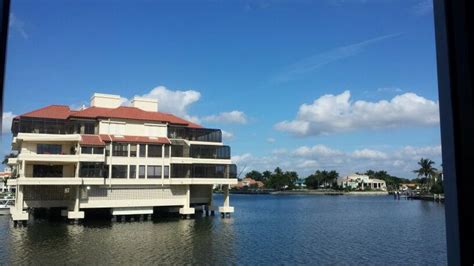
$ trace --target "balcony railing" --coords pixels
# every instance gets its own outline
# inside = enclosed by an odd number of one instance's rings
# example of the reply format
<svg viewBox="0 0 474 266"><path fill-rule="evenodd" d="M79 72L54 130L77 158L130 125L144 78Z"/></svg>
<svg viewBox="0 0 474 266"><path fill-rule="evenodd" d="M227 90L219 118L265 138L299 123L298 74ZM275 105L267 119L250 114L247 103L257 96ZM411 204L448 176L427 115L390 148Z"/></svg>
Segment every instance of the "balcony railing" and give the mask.
<svg viewBox="0 0 474 266"><path fill-rule="evenodd" d="M172 172L171 177L174 178L237 178L237 172L236 165L213 165L195 164L191 165L187 164L172 164L171 166Z"/></svg>
<svg viewBox="0 0 474 266"><path fill-rule="evenodd" d="M222 142L222 133L220 129L193 128L173 126L168 126L168 137L172 139L184 139L192 141L218 142Z"/></svg>

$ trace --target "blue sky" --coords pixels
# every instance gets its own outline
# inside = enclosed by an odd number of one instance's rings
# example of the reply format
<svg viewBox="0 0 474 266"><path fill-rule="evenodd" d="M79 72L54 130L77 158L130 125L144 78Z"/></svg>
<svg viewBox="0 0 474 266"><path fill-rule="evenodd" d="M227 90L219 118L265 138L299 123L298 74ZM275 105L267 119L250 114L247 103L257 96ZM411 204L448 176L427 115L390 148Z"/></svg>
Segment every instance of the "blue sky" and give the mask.
<svg viewBox="0 0 474 266"><path fill-rule="evenodd" d="M138 1L133 4L129 1L110 0L98 3L90 1L14 1L12 5L7 60L4 123L8 124L11 117L49 104L66 104L77 107L87 103L93 92L118 94L126 98L138 95L158 97L161 111L169 111L199 122L205 126L221 128L226 132L226 143L231 144L235 162L243 169L272 169L278 165L287 170L295 170L304 176L318 169L336 169L342 174L369 169L385 169L394 174L406 177L414 177L411 171L420 157L428 157L440 163L440 143L433 13L429 0L341 1ZM3 132L2 137L2 153L8 152L11 134Z"/></svg>

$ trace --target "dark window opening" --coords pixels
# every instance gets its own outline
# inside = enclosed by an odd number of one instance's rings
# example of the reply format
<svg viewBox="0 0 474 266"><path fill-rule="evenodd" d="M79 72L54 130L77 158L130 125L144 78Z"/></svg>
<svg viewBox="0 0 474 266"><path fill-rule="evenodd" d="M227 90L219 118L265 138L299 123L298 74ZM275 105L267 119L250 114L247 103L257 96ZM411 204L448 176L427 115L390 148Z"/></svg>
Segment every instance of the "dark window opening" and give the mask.
<svg viewBox="0 0 474 266"><path fill-rule="evenodd" d="M127 178L127 165L112 165L112 178Z"/></svg>
<svg viewBox="0 0 474 266"><path fill-rule="evenodd" d="M37 154L62 154L62 145L56 144L37 144Z"/></svg>
<svg viewBox="0 0 474 266"><path fill-rule="evenodd" d="M130 165L129 168L129 179L135 179L136 177L136 165Z"/></svg>
<svg viewBox="0 0 474 266"><path fill-rule="evenodd" d="M147 169L147 178L161 178L161 166L148 166Z"/></svg>
<svg viewBox="0 0 474 266"><path fill-rule="evenodd" d="M63 177L63 166L61 165L33 165L33 177Z"/></svg>
<svg viewBox="0 0 474 266"><path fill-rule="evenodd" d="M102 163L88 162L81 162L80 165L80 169L79 176L82 177L106 177L106 173L105 171L104 164Z"/></svg>
<svg viewBox="0 0 474 266"><path fill-rule="evenodd" d="M145 167L144 165L140 165L139 168L139 178L143 179L144 177L145 179Z"/></svg>
<svg viewBox="0 0 474 266"><path fill-rule="evenodd" d="M162 157L162 145L148 145L148 157Z"/></svg>
<svg viewBox="0 0 474 266"><path fill-rule="evenodd" d="M127 157L128 155L128 144L124 143L114 143L112 144L113 150L112 155L115 156Z"/></svg>
<svg viewBox="0 0 474 266"><path fill-rule="evenodd" d="M140 144L139 147L139 157L146 157L146 144Z"/></svg>

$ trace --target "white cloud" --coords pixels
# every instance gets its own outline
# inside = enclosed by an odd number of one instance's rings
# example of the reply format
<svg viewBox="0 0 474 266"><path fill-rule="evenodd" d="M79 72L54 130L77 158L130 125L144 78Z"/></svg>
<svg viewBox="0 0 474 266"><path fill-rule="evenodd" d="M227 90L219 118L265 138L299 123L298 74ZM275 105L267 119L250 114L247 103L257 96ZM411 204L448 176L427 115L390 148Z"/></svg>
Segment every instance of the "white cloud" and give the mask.
<svg viewBox="0 0 474 266"><path fill-rule="evenodd" d="M317 170L334 170L338 171L340 175L344 175L356 172L364 172L369 169L378 170L386 170L391 174L401 177L412 178L416 176L412 171L418 167L417 162L422 158L429 158L435 161L438 168L441 163L441 145L415 147L411 146L407 146L389 150L378 150L366 148L358 149L350 151L342 151L321 144L312 146L303 146L290 150L282 148L273 150L270 154L258 156L248 153L231 157L234 163L236 163L240 171L245 168L244 173L253 170L273 170L278 166L287 171L297 171L301 177L305 177Z"/></svg>
<svg viewBox="0 0 474 266"><path fill-rule="evenodd" d="M439 113L438 102L433 101L417 95L413 93L406 93L396 96L389 101L383 100L376 102L370 102L361 100L353 102L350 99L351 95L348 90L338 95L327 94L320 97L310 104L305 104L301 105L297 114L296 119L289 121L285 120L276 124L275 129L287 132L300 136L307 136L334 133L365 129L435 126L439 124Z"/></svg>
<svg viewBox="0 0 474 266"><path fill-rule="evenodd" d="M228 112L222 112L217 115L212 115L201 117L189 114L189 110L193 104L199 101L201 97L201 92L194 90L171 90L164 86L159 86L154 88L149 92L142 95L137 95L140 97L158 99L158 107L159 111L169 113L199 124L203 121L207 122L224 123L231 123L244 124L248 122L246 116L243 112L235 110ZM122 105L130 105L130 100L122 97Z"/></svg>
<svg viewBox="0 0 474 266"><path fill-rule="evenodd" d="M317 162L319 161L313 160L306 160L302 161L302 162L298 164L298 168L316 168L320 166L321 165Z"/></svg>
<svg viewBox="0 0 474 266"><path fill-rule="evenodd" d="M302 146L298 148L294 151L294 155L302 157L326 157L339 156L343 154L343 152L327 147L328 146L318 144L312 147Z"/></svg>
<svg viewBox="0 0 474 266"><path fill-rule="evenodd" d="M203 121L217 123L239 124L246 124L247 122L246 114L240 111L234 110L233 111L227 112L222 112L216 115L212 115L208 116L202 118Z"/></svg>
<svg viewBox="0 0 474 266"><path fill-rule="evenodd" d="M3 112L2 121L2 134L6 134L10 132L11 130L12 120L16 115L11 112Z"/></svg>
<svg viewBox="0 0 474 266"><path fill-rule="evenodd" d="M233 138L234 136L234 134L233 133L222 130L222 138L225 140L229 140Z"/></svg>
<svg viewBox="0 0 474 266"><path fill-rule="evenodd" d="M418 159L422 157L429 157L440 156L442 151L441 146L442 145L438 145L436 146L430 146L420 147L406 146L401 149L395 153L395 157L402 159L407 158L414 159Z"/></svg>
<svg viewBox="0 0 474 266"><path fill-rule="evenodd" d="M433 0L422 0L417 3L417 4L413 6L413 10L415 14L420 16L422 15L429 14L433 12Z"/></svg>
<svg viewBox="0 0 474 266"><path fill-rule="evenodd" d="M370 159L375 160L386 159L389 157L385 153L380 151L369 149L363 149L359 150L355 150L352 154L353 157L359 159Z"/></svg>
<svg viewBox="0 0 474 266"><path fill-rule="evenodd" d="M9 27L17 31L25 40L29 38L29 36L25 30L25 23L21 20L13 13L11 13L10 16Z"/></svg>
<svg viewBox="0 0 474 266"><path fill-rule="evenodd" d="M265 140L269 143L275 143L276 141L276 139L271 137L270 137Z"/></svg>
<svg viewBox="0 0 474 266"><path fill-rule="evenodd" d="M158 107L159 111L166 112L179 116L194 122L199 123L199 118L188 114L189 108L200 99L201 95L200 92L193 90L170 90L164 86L160 86L153 88L149 93L142 95L138 97L153 98L158 100ZM127 99L123 98L124 103L128 103Z"/></svg>
<svg viewBox="0 0 474 266"><path fill-rule="evenodd" d="M380 36L365 40L360 42L334 48L308 57L294 63L286 68L274 78L273 82L285 82L296 79L306 74L314 72L324 66L343 59L354 56L362 52L368 47L379 42L399 36L401 34L399 33Z"/></svg>

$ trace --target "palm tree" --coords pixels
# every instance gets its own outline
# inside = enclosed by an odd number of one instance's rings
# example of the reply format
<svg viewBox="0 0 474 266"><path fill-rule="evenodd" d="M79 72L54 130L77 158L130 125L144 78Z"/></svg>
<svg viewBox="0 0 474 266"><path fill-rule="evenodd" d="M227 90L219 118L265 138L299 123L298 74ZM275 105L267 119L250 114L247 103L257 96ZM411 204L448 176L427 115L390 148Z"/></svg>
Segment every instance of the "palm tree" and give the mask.
<svg viewBox="0 0 474 266"><path fill-rule="evenodd" d="M429 159L427 159L421 158L418 164L420 167L419 169L412 171L418 175L418 177L423 177L425 181L428 188L429 189L433 179L437 173L437 169L432 166L433 164L434 166L435 162Z"/></svg>

